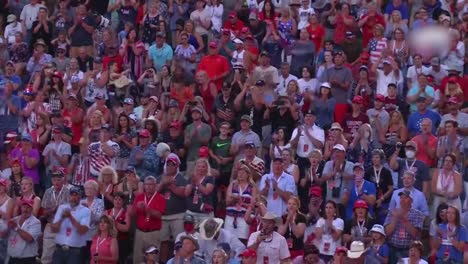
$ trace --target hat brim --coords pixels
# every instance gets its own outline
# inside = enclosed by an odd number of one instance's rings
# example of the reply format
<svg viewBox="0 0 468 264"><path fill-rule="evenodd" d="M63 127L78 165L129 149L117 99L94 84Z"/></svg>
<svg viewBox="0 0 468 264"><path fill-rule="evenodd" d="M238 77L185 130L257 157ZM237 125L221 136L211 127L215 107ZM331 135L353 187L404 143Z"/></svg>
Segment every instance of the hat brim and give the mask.
<svg viewBox="0 0 468 264"><path fill-rule="evenodd" d="M200 225L200 237L205 240L212 240L214 237L219 231L224 223L224 222L222 219L218 218L213 218L217 225L215 231L214 231L212 236L207 236L206 230L205 229L205 225L208 220L211 220L209 219L205 219Z"/></svg>
<svg viewBox="0 0 468 264"><path fill-rule="evenodd" d="M356 259L362 256L362 254L366 252L366 250L361 251L357 252L350 251L348 250L347 254L348 258L355 259Z"/></svg>

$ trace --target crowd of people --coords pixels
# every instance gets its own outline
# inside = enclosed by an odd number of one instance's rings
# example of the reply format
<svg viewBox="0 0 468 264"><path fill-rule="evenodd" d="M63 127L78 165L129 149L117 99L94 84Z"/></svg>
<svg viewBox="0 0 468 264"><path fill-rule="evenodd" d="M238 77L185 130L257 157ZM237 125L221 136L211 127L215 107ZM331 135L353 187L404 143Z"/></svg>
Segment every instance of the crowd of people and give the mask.
<svg viewBox="0 0 468 264"><path fill-rule="evenodd" d="M468 158L468 82L467 77L468 1L341 0L1 0L0 5L0 225L0 263L19 264L112 263L321 264L468 263Z"/></svg>

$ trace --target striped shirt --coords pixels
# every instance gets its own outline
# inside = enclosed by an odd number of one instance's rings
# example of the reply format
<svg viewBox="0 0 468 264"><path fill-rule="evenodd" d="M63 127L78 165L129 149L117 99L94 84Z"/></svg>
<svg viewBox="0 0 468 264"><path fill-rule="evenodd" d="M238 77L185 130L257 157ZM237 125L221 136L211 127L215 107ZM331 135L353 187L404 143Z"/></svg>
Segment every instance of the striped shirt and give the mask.
<svg viewBox="0 0 468 264"><path fill-rule="evenodd" d="M234 182L232 188L232 196L238 198L239 198L239 203L228 206L227 205L226 211L227 209L227 215L235 217L242 216L244 216L246 211L246 206L247 206L251 203L253 191L253 185L249 183L246 187L242 188L240 186L237 182ZM242 203L242 205L239 204Z"/></svg>
<svg viewBox="0 0 468 264"><path fill-rule="evenodd" d="M371 39L369 43L370 59L371 62L374 63L378 61L381 55L383 50L387 48L387 39L385 38L379 39L381 40L377 40L374 38L372 39Z"/></svg>
<svg viewBox="0 0 468 264"><path fill-rule="evenodd" d="M97 177L104 166L109 166L115 163L115 158L113 158L117 156L120 149L118 144L110 140L105 143L113 149L115 154L112 158L103 151L101 146L101 142L97 142L91 143L88 147L88 153L90 160L90 166L89 170L91 175Z"/></svg>
<svg viewBox="0 0 468 264"><path fill-rule="evenodd" d="M419 240L421 237L414 237L410 234L405 226L405 221L398 220L393 233L389 235L387 233L387 241L391 246L402 249L407 249L414 240ZM406 217L409 224L418 229L422 230L424 219L424 215L421 211L414 209L410 209ZM389 211L385 220L384 226L389 225L393 219L392 211Z"/></svg>

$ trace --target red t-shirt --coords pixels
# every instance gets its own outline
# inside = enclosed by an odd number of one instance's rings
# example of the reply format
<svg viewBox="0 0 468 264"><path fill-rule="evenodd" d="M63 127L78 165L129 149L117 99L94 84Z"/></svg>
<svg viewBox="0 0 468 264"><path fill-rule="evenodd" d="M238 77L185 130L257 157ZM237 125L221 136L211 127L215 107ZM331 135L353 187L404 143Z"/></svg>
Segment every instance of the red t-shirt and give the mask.
<svg viewBox="0 0 468 264"><path fill-rule="evenodd" d="M344 133L348 133L353 134L357 132L359 128L362 124L369 123L369 119L367 115L361 112L357 117L353 117L352 113L347 114L345 117L342 125Z"/></svg>
<svg viewBox="0 0 468 264"><path fill-rule="evenodd" d="M363 19L368 16L370 16L369 17L365 24L364 23L362 27L363 37L363 46L366 48L371 38L373 38L373 31L376 24L381 24L384 28L385 26L385 21L383 16L379 14L375 14L375 16L371 16L367 15L363 16Z"/></svg>
<svg viewBox="0 0 468 264"><path fill-rule="evenodd" d="M323 40L325 36L325 30L323 26L319 25L318 25L314 28L313 29L311 24L307 28L311 41L314 43L316 52L318 52L322 47Z"/></svg>
<svg viewBox="0 0 468 264"><path fill-rule="evenodd" d="M457 82L460 86L463 92L464 98L464 102L468 102L468 78L466 77L457 77ZM445 95L445 90L448 82L449 76L445 76L441 81L440 90L441 97L443 95Z"/></svg>
<svg viewBox="0 0 468 264"><path fill-rule="evenodd" d="M225 57L221 55L217 54L218 55L209 55L202 57L198 67L198 71L205 71L210 79L214 78L215 76L218 77L223 74L230 71L230 67L229 63ZM221 78L214 82L216 84L218 91L220 91L222 87L223 82L223 78Z"/></svg>
<svg viewBox="0 0 468 264"><path fill-rule="evenodd" d="M235 24L233 24L229 21L231 20L227 20L224 24L224 29L228 29L232 31L235 36L239 36L240 33L242 28L245 26L243 22L239 19L238 18Z"/></svg>
<svg viewBox="0 0 468 264"><path fill-rule="evenodd" d="M113 57L105 56L102 60L103 66L103 70L107 70L110 62L114 62L117 63L119 72L122 71L123 67L123 61L124 63L122 56L118 55Z"/></svg>
<svg viewBox="0 0 468 264"><path fill-rule="evenodd" d="M418 151L416 153L416 159L421 161L423 162L430 167L432 167L436 164L436 160L430 158L427 153L426 150L427 147L434 148L438 147L437 146L438 138L432 135L428 136L427 142L424 142L423 137L422 135L418 135L410 139L415 142L416 142Z"/></svg>
<svg viewBox="0 0 468 264"><path fill-rule="evenodd" d="M146 210L141 209L138 205L141 203L145 204L145 209L150 208L150 209L158 211L163 215L165 211L166 207L166 201L160 193L156 192L153 197L146 197L145 193L140 194L136 196L134 201L134 205L136 209L136 225L138 229L143 230L160 230L162 226L161 218L147 217L146 214Z"/></svg>

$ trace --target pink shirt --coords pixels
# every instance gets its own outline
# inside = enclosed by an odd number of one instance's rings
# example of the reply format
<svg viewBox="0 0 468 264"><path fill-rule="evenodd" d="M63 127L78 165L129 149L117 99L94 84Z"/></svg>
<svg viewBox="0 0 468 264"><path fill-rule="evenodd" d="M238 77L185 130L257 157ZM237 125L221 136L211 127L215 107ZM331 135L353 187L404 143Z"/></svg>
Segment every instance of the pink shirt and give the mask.
<svg viewBox="0 0 468 264"><path fill-rule="evenodd" d="M98 256L105 257L110 257L112 256L111 247L111 243L113 238L109 236L108 237L104 239L96 235L92 240L92 242L90 250L91 255L91 259L90 263L95 263L94 260L94 255L98 252L99 252ZM118 262L116 261L99 261L96 263L103 264L115 264Z"/></svg>

